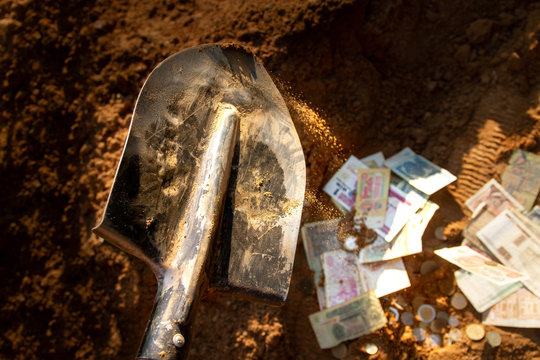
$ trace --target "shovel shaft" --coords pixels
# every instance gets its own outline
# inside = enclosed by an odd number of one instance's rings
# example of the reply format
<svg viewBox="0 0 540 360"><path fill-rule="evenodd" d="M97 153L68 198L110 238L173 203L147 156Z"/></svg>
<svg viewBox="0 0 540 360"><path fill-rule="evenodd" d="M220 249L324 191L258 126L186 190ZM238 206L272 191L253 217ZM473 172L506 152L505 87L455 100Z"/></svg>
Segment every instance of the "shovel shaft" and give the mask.
<svg viewBox="0 0 540 360"><path fill-rule="evenodd" d="M199 165L193 188L189 192L185 216L179 217L183 220L177 226L175 246L168 251L162 274L158 280L158 292L152 315L150 320L138 355L138 359L181 359L187 356L189 342L190 316L196 303L203 278L205 265L220 221L220 217L227 188L230 171L238 130L238 120L237 111L234 106L220 104L216 110L205 150L198 161Z"/></svg>

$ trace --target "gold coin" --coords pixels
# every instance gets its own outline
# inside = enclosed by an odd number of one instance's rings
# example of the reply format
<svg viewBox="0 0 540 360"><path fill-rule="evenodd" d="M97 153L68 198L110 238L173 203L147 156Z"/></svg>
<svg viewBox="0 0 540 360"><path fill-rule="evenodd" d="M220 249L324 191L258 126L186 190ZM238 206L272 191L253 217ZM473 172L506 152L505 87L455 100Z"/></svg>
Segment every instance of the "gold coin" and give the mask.
<svg viewBox="0 0 540 360"><path fill-rule="evenodd" d="M470 339L474 341L478 341L484 338L485 335L485 331L482 325L476 324L471 324L466 327L466 334Z"/></svg>

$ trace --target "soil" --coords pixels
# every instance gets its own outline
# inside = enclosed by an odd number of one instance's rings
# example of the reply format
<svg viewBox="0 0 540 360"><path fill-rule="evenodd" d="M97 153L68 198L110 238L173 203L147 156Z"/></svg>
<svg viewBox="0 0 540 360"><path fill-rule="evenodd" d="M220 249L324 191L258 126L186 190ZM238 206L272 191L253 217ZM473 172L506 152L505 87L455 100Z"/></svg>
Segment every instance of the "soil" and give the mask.
<svg viewBox="0 0 540 360"><path fill-rule="evenodd" d="M164 58L188 47L210 42L241 44L250 48L262 61L285 95L305 152L308 182L303 218L304 223L339 216L320 189L351 153L360 157L382 150L387 157L407 146L458 176L458 181L431 197L441 206L424 234L424 253L405 259L413 287L400 293L410 302L419 293L442 309L448 309L448 299L432 288L435 280L448 277L454 268L432 254L434 249L461 242L461 231L470 215L463 202L492 177L498 180L513 149L518 148L540 154L540 1L349 0L269 1L213 0L121 0L112 2L99 0L0 0L0 135L0 184L3 210L0 216L0 317L1 321L0 354L1 359L133 359L152 309L156 285L153 274L143 263L98 240L90 231L102 214L138 93L148 73ZM214 296L203 299L198 310L191 352L193 358L218 359L332 359L331 352L319 348L306 316L319 308L300 239L289 296L284 307L272 307L231 297ZM468 340L434 350L415 343L404 326L391 324L373 334L348 342L349 358L368 359L362 348L369 341L379 346L375 359L528 359L540 357L540 334L535 330L487 327L503 334L501 347ZM462 325L480 321L481 316L470 306L456 313ZM431 275L421 276L418 269L425 259L433 259L441 267ZM445 226L446 243L435 239L434 229ZM381 298L385 310L397 295Z"/></svg>

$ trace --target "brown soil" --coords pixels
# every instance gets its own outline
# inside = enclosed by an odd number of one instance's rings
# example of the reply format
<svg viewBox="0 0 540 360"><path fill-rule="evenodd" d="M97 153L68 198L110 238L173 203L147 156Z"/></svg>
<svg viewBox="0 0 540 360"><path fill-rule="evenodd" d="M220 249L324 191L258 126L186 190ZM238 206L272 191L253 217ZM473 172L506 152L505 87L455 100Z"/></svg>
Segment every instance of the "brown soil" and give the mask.
<svg viewBox="0 0 540 360"><path fill-rule="evenodd" d="M433 280L450 275L452 268L432 255L433 248L458 244L468 215L463 202L491 177L499 178L514 147L540 154L540 1L349 0L203 1L0 0L0 127L0 182L3 210L0 216L0 316L1 322L0 359L130 359L135 354L152 307L156 286L151 272L140 262L101 242L89 232L102 213L139 89L152 68L167 56L191 46L211 42L237 42L248 46L257 54L284 91L304 148L308 171L308 190L303 218L305 222L329 218L338 215L320 189L350 153L361 157L382 150L388 157L406 145L459 176L457 182L432 197L441 206L424 235L425 253L405 260L414 286L402 293L407 300L422 293L441 308L448 308L447 300L432 289ZM288 301L281 309L227 297L203 299L197 315L192 353L194 358L219 359L333 358L329 351L320 351L306 316L318 308L300 241ZM360 349L368 340L379 345L378 359L443 359L540 358L540 336L536 330L498 329L503 335L503 345L494 349L483 342L473 343L468 340L433 351L414 344L408 332L398 325L390 325L376 333L350 342L351 358L368 358ZM432 257L442 268L426 278L419 275L420 262ZM471 306L458 314L463 324L481 319ZM449 241L443 245L432 235L437 226L444 226ZM395 295L381 299L386 308Z"/></svg>

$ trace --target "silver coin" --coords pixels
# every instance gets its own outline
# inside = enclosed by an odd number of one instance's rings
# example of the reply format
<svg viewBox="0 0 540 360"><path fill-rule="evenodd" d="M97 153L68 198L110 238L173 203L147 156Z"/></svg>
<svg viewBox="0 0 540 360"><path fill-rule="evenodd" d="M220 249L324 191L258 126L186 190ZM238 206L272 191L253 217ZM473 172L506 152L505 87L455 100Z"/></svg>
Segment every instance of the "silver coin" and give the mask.
<svg viewBox="0 0 540 360"><path fill-rule="evenodd" d="M450 316L447 321L449 326L453 327L457 327L459 324L459 320L458 318L454 316Z"/></svg>
<svg viewBox="0 0 540 360"><path fill-rule="evenodd" d="M442 340L440 336L436 334L429 334L429 335L426 339L426 345L430 346L431 347L438 347L442 346Z"/></svg>
<svg viewBox="0 0 540 360"><path fill-rule="evenodd" d="M499 346L500 345L502 341L501 337L498 332L492 331L491 331L486 334L487 343L488 342L490 346L495 347Z"/></svg>
<svg viewBox="0 0 540 360"><path fill-rule="evenodd" d="M378 346L375 344L371 343L367 343L365 346L365 352L371 355L373 355L377 353L378 351Z"/></svg>
<svg viewBox="0 0 540 360"><path fill-rule="evenodd" d="M427 260L423 262L420 268L420 271L421 275L428 275L434 272L440 266L433 260Z"/></svg>
<svg viewBox="0 0 540 360"><path fill-rule="evenodd" d="M419 307L417 311L417 312L419 319L423 322L429 323L434 320L436 315L436 311L434 307L428 304L424 304L420 306Z"/></svg>
<svg viewBox="0 0 540 360"><path fill-rule="evenodd" d="M455 329L451 329L448 333L450 339L453 343L461 341L462 334L461 330L457 329L453 328Z"/></svg>
<svg viewBox="0 0 540 360"><path fill-rule="evenodd" d="M441 319L448 320L449 316L448 313L447 313L443 311L438 311L436 317L437 319Z"/></svg>
<svg viewBox="0 0 540 360"><path fill-rule="evenodd" d="M426 337L426 330L423 329L418 327L413 330L413 335L417 341L424 341Z"/></svg>
<svg viewBox="0 0 540 360"><path fill-rule="evenodd" d="M392 324L397 323L395 322L399 321L400 315L398 309L395 308L391 306L389 306L388 310L393 314L393 318L389 319L388 323Z"/></svg>
<svg viewBox="0 0 540 360"><path fill-rule="evenodd" d="M467 306L468 302L464 295L460 293L456 293L452 296L451 300L451 304L455 309L460 310L464 309Z"/></svg>
<svg viewBox="0 0 540 360"><path fill-rule="evenodd" d="M447 326L447 320L442 318L438 318L436 319L430 323L430 330L435 333L441 333L443 329Z"/></svg>
<svg viewBox="0 0 540 360"><path fill-rule="evenodd" d="M411 326L414 324L414 314L413 314L410 312L403 312L401 315L401 321L404 325Z"/></svg>
<svg viewBox="0 0 540 360"><path fill-rule="evenodd" d="M332 348L331 351L332 355L336 358L338 359L342 359L346 356L348 352L348 346L342 343L337 346Z"/></svg>
<svg viewBox="0 0 540 360"><path fill-rule="evenodd" d="M437 239L442 241L446 241L447 239L444 234L445 227L444 226L440 226L435 229L434 234Z"/></svg>

